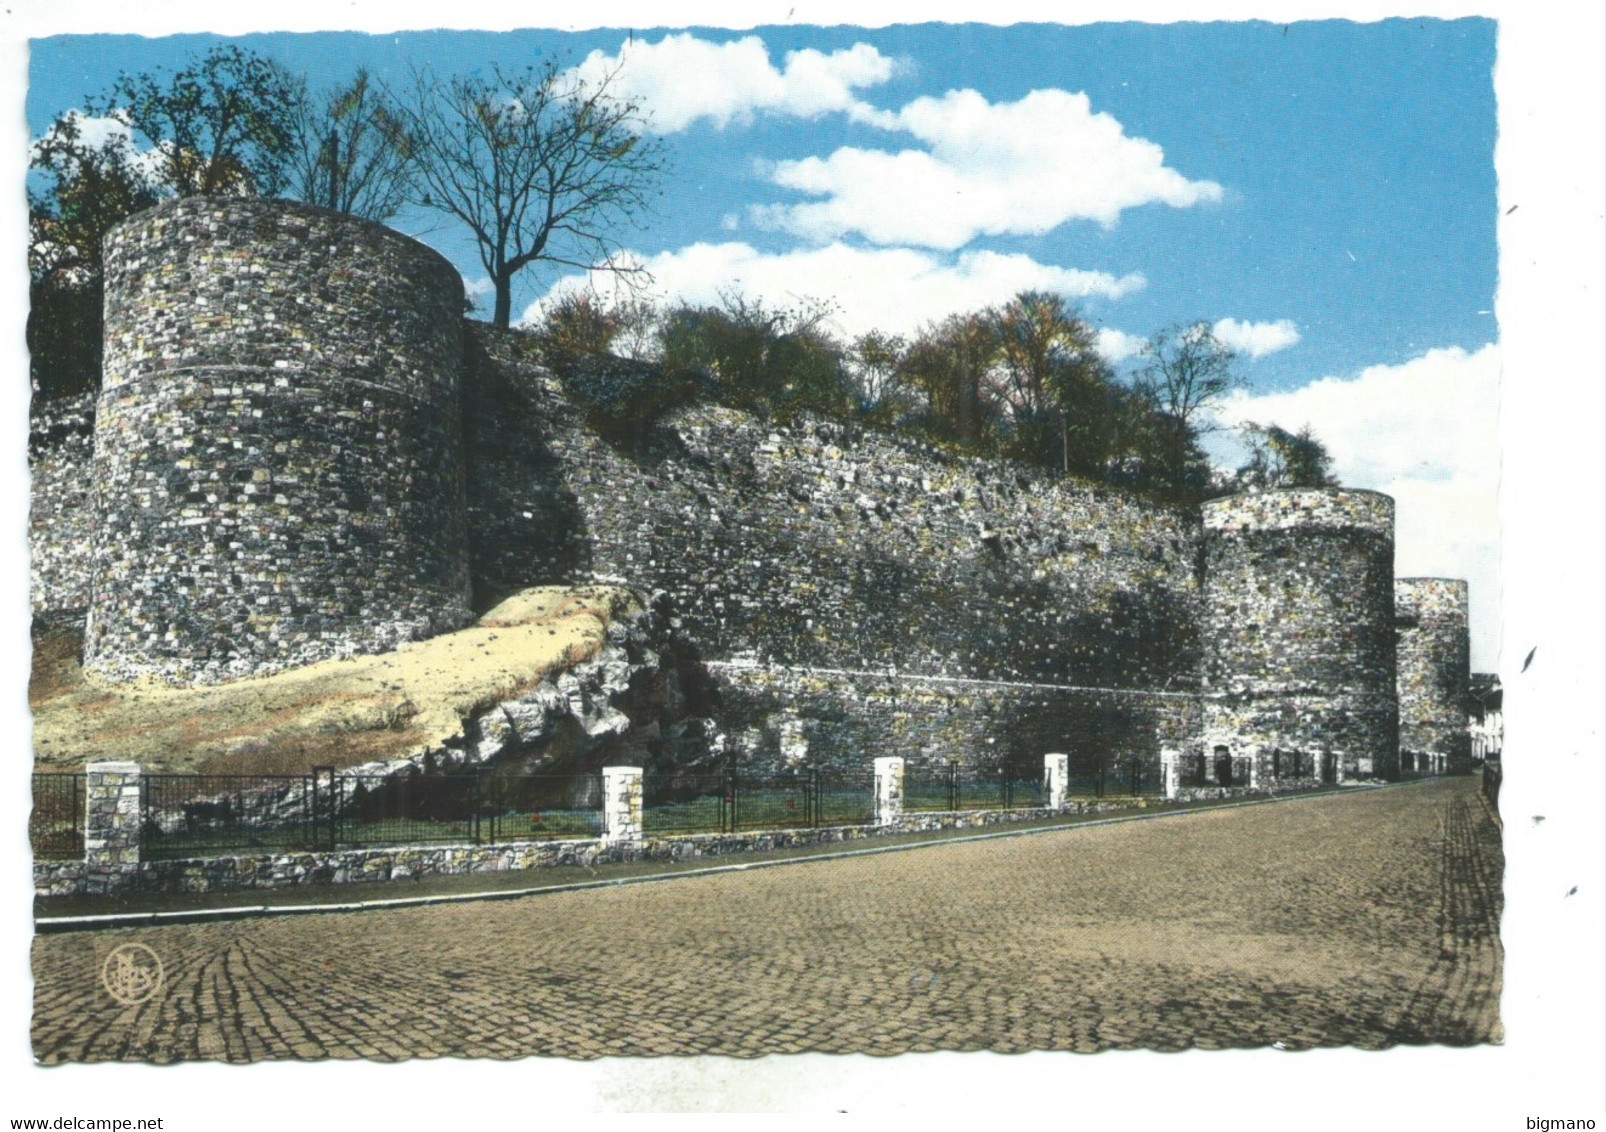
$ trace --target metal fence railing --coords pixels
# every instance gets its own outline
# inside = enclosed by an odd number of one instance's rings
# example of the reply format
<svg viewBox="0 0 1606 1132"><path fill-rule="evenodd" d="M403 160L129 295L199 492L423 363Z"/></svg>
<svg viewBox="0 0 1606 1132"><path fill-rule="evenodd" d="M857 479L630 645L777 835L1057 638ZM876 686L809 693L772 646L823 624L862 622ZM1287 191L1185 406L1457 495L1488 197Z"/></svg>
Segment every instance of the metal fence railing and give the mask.
<svg viewBox="0 0 1606 1132"><path fill-rule="evenodd" d="M1502 768L1500 760L1496 758L1486 758L1483 765L1481 789L1483 794L1488 800L1495 813L1499 813L1498 801L1502 777Z"/></svg>
<svg viewBox="0 0 1606 1132"><path fill-rule="evenodd" d="M592 838L600 835L602 792L600 775L553 776L476 773L356 775L321 767L308 774L282 776L148 775L142 778L143 816L140 851L147 860L231 852L351 848L448 842L482 843L551 838Z"/></svg>
<svg viewBox="0 0 1606 1132"><path fill-rule="evenodd" d="M968 772L955 764L911 768L905 772L903 809L907 812L953 812L962 810L1032 808L1044 807L1048 803L1047 787L1043 778L1007 772L990 774Z"/></svg>
<svg viewBox="0 0 1606 1132"><path fill-rule="evenodd" d="M74 860L83 858L85 778L84 774L34 773L32 777L32 807L29 820L29 837L34 857L41 860Z"/></svg>
<svg viewBox="0 0 1606 1132"><path fill-rule="evenodd" d="M147 774L141 777L140 857L149 860L260 852L283 852L452 842L478 844L537 839L590 839L604 835L602 775L529 775L488 770L364 776L322 766L294 775ZM644 773L642 828L650 835L795 829L869 824L875 820L875 774L808 769L768 777L729 770L710 774ZM906 768L902 808L906 812L1041 808L1048 802L1046 781L1028 772L981 772L950 763ZM38 859L82 859L86 775L35 774L29 837ZM1069 794L1096 797L1154 792L1162 787L1157 775L1145 779L1139 761L1114 769L1091 757L1072 761Z"/></svg>
<svg viewBox="0 0 1606 1132"><path fill-rule="evenodd" d="M703 833L730 833L746 830L809 828L869 823L874 817L874 774L828 774L813 769L786 775L752 776L729 771L711 775L645 774L643 782L643 829L650 834Z"/></svg>

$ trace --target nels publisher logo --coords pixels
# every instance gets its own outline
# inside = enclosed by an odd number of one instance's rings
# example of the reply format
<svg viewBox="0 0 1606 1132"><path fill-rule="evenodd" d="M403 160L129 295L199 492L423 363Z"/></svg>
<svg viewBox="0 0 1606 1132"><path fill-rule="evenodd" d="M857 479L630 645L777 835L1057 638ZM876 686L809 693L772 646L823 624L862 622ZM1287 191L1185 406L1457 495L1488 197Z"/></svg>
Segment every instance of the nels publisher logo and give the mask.
<svg viewBox="0 0 1606 1132"><path fill-rule="evenodd" d="M163 979L163 970L160 960L149 947L138 943L128 943L119 946L108 954L101 968L101 980L104 987L114 1000L126 1006L138 1005L150 999L160 989Z"/></svg>

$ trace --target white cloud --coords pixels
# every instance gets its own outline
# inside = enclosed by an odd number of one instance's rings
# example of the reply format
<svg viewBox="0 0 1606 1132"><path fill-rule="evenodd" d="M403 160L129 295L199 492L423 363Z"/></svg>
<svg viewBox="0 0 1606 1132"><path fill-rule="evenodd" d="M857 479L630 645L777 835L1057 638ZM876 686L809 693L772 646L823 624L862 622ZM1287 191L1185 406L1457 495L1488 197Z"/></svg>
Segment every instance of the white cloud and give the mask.
<svg viewBox="0 0 1606 1132"><path fill-rule="evenodd" d="M75 109L61 115L76 125L79 142L89 148L120 148L128 155L130 167L137 173L152 180L161 180L164 152L170 151L170 143L164 143L163 147L141 149L132 127L125 118L118 116L92 116ZM54 133L55 125L45 135L34 143L35 147Z"/></svg>
<svg viewBox="0 0 1606 1132"><path fill-rule="evenodd" d="M1217 321L1212 327L1213 336L1228 348L1252 358L1259 358L1297 344L1301 339L1295 323L1287 319L1270 322L1246 322L1230 318Z"/></svg>
<svg viewBox="0 0 1606 1132"><path fill-rule="evenodd" d="M1223 423L1234 425L1247 420L1296 430L1308 424L1332 454L1335 474L1345 486L1379 490L1396 498L1396 576L1444 576L1468 578L1472 590L1474 665L1487 671L1497 660L1500 602L1498 493L1501 457L1497 427L1501 366L1498 347L1489 345L1471 354L1459 348L1433 350L1400 365L1370 367L1350 379L1328 377L1288 393L1234 396L1220 414ZM1219 441L1211 445L1219 461L1233 465L1243 455L1236 445Z"/></svg>
<svg viewBox="0 0 1606 1132"><path fill-rule="evenodd" d="M1146 349L1147 339L1112 328L1101 328L1096 332L1095 349L1106 361L1112 364L1140 355Z"/></svg>
<svg viewBox="0 0 1606 1132"><path fill-rule="evenodd" d="M655 42L627 41L614 56L594 50L572 73L593 84L605 74L617 70L612 91L641 104L655 133L671 134L704 119L719 128L749 122L759 111L808 118L839 111L862 119L878 113L858 100L855 90L884 83L895 74L900 64L865 43L827 54L811 49L788 52L783 67L776 68L762 39L754 35L718 44L684 32Z"/></svg>
<svg viewBox="0 0 1606 1132"><path fill-rule="evenodd" d="M908 334L927 321L1001 302L1024 289L1048 290L1073 298L1096 296L1116 299L1146 285L1142 275L1117 276L1038 263L1025 255L982 251L963 254L953 262L913 249L858 249L839 244L778 254L761 253L743 242L695 245L643 259L658 295L696 303L716 303L722 290L734 288L773 305L790 305L803 298L832 300L839 309L835 322L841 333L852 337L871 329ZM588 286L587 278L575 275L559 282L545 298ZM605 294L616 284L612 276L600 271L588 283ZM535 315L539 302L524 313L527 320Z"/></svg>
<svg viewBox="0 0 1606 1132"><path fill-rule="evenodd" d="M1190 181L1166 165L1160 145L1125 135L1122 125L1107 113L1093 113L1087 95L1050 89L1033 91L1015 103L991 103L973 89L917 99L896 112L860 113L859 121L912 134L928 147L895 152L843 146L829 156L778 162L770 175L776 184L825 200L754 208L757 221L821 243L854 232L882 245L902 244L953 250L982 235L1040 235L1072 219L1087 219L1112 227L1124 209L1155 202L1181 207L1222 199L1222 187L1210 181Z"/></svg>

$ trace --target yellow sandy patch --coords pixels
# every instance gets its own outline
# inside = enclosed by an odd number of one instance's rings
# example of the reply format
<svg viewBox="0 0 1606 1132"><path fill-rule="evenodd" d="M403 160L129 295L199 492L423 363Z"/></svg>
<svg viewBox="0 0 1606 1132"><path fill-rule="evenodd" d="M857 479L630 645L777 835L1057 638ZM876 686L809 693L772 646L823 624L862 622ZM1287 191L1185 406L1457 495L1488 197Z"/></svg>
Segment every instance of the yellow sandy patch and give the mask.
<svg viewBox="0 0 1606 1132"><path fill-rule="evenodd" d="M36 641L31 695L37 768L66 771L100 759L133 759L153 771L202 771L212 773L295 773L316 765L348 766L377 759L409 757L455 736L472 714L529 690L548 675L593 658L605 644L607 627L614 619L640 610L639 599L626 589L601 587L542 587L515 594L465 630L406 645L390 653L321 662L281 673L199 688L178 688L152 683L118 685L85 678L77 663L77 638L64 633Z"/></svg>

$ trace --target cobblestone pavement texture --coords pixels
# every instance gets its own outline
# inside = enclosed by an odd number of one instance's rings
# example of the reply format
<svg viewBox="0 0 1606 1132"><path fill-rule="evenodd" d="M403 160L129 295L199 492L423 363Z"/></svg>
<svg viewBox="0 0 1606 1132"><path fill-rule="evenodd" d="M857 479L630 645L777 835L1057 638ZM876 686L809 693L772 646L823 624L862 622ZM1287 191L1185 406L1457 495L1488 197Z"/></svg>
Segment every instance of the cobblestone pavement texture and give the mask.
<svg viewBox="0 0 1606 1132"><path fill-rule="evenodd" d="M41 1062L361 1058L565 1056L982 1050L1363 1046L1499 1041L1501 850L1498 830L1468 778L1431 784L731 874L499 902L35 937L33 1047ZM151 947L165 967L160 991L140 1006L120 1007L98 978L110 951L130 941Z"/></svg>

